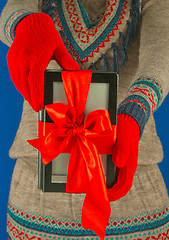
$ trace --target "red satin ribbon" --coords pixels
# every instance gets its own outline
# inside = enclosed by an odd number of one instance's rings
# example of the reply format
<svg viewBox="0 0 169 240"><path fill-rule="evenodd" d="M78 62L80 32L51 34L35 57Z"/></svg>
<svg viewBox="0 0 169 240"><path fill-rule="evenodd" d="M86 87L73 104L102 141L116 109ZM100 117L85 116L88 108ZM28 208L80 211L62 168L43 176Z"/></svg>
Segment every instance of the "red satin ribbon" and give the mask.
<svg viewBox="0 0 169 240"><path fill-rule="evenodd" d="M105 179L99 154L111 154L116 138L116 126L111 124L108 112L105 110L97 110L89 113L84 122L83 121L86 102L91 79L93 71L86 70L72 72L62 71L62 76L64 87L69 105L58 103L44 106L54 123L44 123L39 121L39 138L37 139L27 141L40 151L44 166L57 157L61 153L70 153L69 165L68 168L66 190L67 193L86 193L82 209L81 220L83 228L92 230L103 240L105 235L106 227L110 216L111 210Z"/></svg>

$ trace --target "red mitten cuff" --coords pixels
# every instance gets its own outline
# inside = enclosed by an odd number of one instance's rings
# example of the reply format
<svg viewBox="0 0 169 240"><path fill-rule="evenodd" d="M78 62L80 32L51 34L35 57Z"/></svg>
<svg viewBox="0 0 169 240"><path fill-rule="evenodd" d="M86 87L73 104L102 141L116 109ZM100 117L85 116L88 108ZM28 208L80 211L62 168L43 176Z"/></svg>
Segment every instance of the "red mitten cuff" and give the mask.
<svg viewBox="0 0 169 240"><path fill-rule="evenodd" d="M44 29L47 33L49 32L53 32L55 29L56 31L54 23L50 17L47 14L43 13L34 13L27 16L20 22L19 23L16 28L15 32L15 36L20 35L20 33L23 37L23 33L26 35L30 33L33 34L35 30L39 31L41 32L37 32L36 37L39 36L41 37L41 35L39 34L43 33L44 35Z"/></svg>

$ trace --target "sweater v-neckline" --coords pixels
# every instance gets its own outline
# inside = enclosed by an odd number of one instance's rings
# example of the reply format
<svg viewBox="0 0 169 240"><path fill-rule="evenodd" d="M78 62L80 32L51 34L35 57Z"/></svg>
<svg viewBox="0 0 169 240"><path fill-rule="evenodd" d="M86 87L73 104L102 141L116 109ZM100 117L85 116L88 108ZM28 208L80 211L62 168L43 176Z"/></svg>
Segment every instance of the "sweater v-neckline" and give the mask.
<svg viewBox="0 0 169 240"><path fill-rule="evenodd" d="M130 44L132 38L136 35L139 22L140 22L141 10L141 0L107 0L105 9L98 17L91 19L88 17L87 13L80 3L80 0L43 0L42 11L50 16L54 20L57 32L58 30L65 44L72 54L81 64L82 68L87 69L92 65L96 70L95 63L102 58L103 65L108 70L107 58L107 54L110 49L113 51L112 66L112 71L118 72L119 66L125 64L127 60L127 50Z"/></svg>
<svg viewBox="0 0 169 240"><path fill-rule="evenodd" d="M126 19L125 15L128 15L127 18L129 17L129 13L127 5L129 5L127 0L111 0L107 1L107 4L102 18L94 22L91 28L91 21L88 17L86 11L83 12L83 8L78 4L78 0L57 0L57 12L62 29L65 34L71 48L75 54L80 60L84 61L88 60L89 55L93 53L93 51L98 52L97 48L100 47L104 48L105 46L104 42L110 42L110 36L117 39L119 36L119 29L120 29L119 25L126 26ZM116 36L115 32L118 32L118 36ZM82 11L84 14L83 16Z"/></svg>
<svg viewBox="0 0 169 240"><path fill-rule="evenodd" d="M87 28L89 29L95 27L97 25L104 15L107 5L108 0L106 0L106 4L103 10L102 8L102 11L99 11L99 12L96 17L97 18L92 18L88 16L90 16L88 12L83 6L80 0L77 0L78 7L80 11L78 11L79 13L79 15L81 15L85 23Z"/></svg>

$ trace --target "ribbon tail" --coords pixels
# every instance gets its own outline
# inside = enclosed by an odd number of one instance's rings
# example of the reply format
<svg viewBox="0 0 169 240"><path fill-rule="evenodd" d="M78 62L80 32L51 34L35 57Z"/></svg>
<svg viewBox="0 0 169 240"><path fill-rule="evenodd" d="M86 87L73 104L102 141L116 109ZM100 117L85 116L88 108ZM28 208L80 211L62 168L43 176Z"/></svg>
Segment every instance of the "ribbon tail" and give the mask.
<svg viewBox="0 0 169 240"><path fill-rule="evenodd" d="M44 165L48 164L50 162L55 159L58 155L64 152L65 152L65 150L70 142L70 138L69 136L67 137L63 140L61 141L63 142L58 141L58 143L56 140L55 144L56 143L55 149L56 149L55 151L51 151L46 154L46 151L43 151L42 149L41 153L42 161Z"/></svg>
<svg viewBox="0 0 169 240"><path fill-rule="evenodd" d="M39 138L31 140L27 140L27 142L35 148L36 148L40 151L42 159L43 164L45 165L52 161L54 159L61 153L65 152L65 150L70 142L70 136L63 138L59 139L61 138L57 136L54 135L56 134L51 134L52 138L51 136L50 141L46 141L46 136Z"/></svg>
<svg viewBox="0 0 169 240"><path fill-rule="evenodd" d="M106 201L103 200L103 196L101 196L101 192L99 186L99 184L94 183L93 179L92 182L91 181L90 186L86 195L84 201L82 209L82 213L81 220L83 228L92 230L99 236L101 240L104 240L107 224L110 217L111 208L110 207L110 203ZM97 191L97 198L93 196L94 194L93 190Z"/></svg>
<svg viewBox="0 0 169 240"><path fill-rule="evenodd" d="M27 140L27 142L35 148L40 149L41 149L41 141L42 143L45 139L45 137L41 137L43 138L31 139L33 140Z"/></svg>
<svg viewBox="0 0 169 240"><path fill-rule="evenodd" d="M82 209L82 213L81 220L83 228L93 230L100 238L102 240L104 239L107 225L108 221L110 217L111 209L105 180L101 161L96 148L93 144L85 139L83 139L83 147L81 147L81 151L83 152L83 156L85 156L84 160L86 164L86 166L88 170L92 176L93 177L89 178L91 180L85 197ZM91 160L91 156L92 158L94 160ZM87 158L88 162L86 160Z"/></svg>
<svg viewBox="0 0 169 240"><path fill-rule="evenodd" d="M82 156L81 153L78 142L78 138L74 138L74 142L73 142L70 154L68 170L67 175L66 193L86 193L87 190L89 185L89 178L87 172L86 165Z"/></svg>

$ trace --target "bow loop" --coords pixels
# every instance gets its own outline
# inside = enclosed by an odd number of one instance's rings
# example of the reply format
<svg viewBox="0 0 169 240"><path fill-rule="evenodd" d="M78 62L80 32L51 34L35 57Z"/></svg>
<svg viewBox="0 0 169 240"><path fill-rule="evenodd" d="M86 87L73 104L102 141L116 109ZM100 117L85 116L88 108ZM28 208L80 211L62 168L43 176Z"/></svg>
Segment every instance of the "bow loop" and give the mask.
<svg viewBox="0 0 169 240"><path fill-rule="evenodd" d="M55 124L56 126L56 128L61 129L59 128L64 128L66 124L66 120L65 117L68 110L69 106L62 103L58 103L56 104L50 104L45 106L45 108L48 114Z"/></svg>
<svg viewBox="0 0 169 240"><path fill-rule="evenodd" d="M66 113L65 118L68 129L69 127L72 128L77 127L76 118L77 120L77 113L75 107L69 106Z"/></svg>
<svg viewBox="0 0 169 240"><path fill-rule="evenodd" d="M89 113L86 118L85 123L85 128L89 130L93 129L91 130L94 132L104 134L106 130L107 131L112 131L112 127L108 111L106 110L96 110L94 111Z"/></svg>

